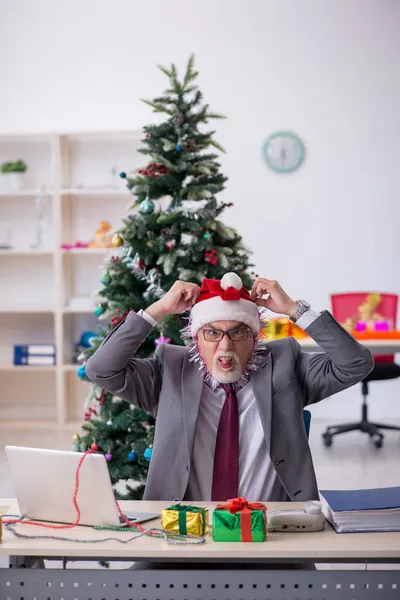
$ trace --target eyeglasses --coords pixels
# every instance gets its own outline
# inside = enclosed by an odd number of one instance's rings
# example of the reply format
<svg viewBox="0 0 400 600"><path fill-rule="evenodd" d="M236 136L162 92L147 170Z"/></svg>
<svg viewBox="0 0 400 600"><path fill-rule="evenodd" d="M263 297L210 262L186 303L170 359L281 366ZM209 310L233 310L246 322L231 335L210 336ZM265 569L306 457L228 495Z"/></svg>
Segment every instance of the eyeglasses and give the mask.
<svg viewBox="0 0 400 600"><path fill-rule="evenodd" d="M225 335L227 335L231 341L235 342L244 341L248 338L250 330L248 327L237 327L228 331L224 331L219 329L209 328L201 329L201 331L205 340L211 342L218 342L222 340Z"/></svg>

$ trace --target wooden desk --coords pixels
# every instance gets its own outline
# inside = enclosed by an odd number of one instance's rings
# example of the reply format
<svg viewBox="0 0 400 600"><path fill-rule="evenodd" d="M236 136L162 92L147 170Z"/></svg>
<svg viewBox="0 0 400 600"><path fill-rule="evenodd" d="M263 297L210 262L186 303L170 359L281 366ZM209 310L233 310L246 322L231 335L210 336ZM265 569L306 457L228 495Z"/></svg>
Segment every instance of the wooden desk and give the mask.
<svg viewBox="0 0 400 600"><path fill-rule="evenodd" d="M206 544L196 545L171 545L160 539L154 539L147 536L126 545L113 541L97 544L84 544L76 542L63 542L51 540L35 540L19 539L6 530L3 535L3 542L0 546L0 554L54 557L67 556L81 559L87 556L100 559L106 557L117 560L188 561L278 561L339 562L367 560L384 562L396 561L400 562L400 533L336 534L328 524L323 532L307 533L268 533L268 540L264 543L213 543L211 535L206 535ZM17 531L31 535L53 535L81 539L97 539L111 536L123 539L133 536L132 532L99 531L86 527L77 527L71 530L51 530L25 525L17 525ZM132 510L150 512L159 512L169 504L165 502L130 502L124 501L120 503L123 510ZM268 503L268 510L272 511L282 507L293 508L302 508L302 503ZM161 519L148 522L142 526L161 528ZM10 511L13 514L19 513L16 500L11 500ZM215 503L200 503L195 505L209 507L211 513ZM0 499L0 506L8 502Z"/></svg>
<svg viewBox="0 0 400 600"><path fill-rule="evenodd" d="M31 556L49 559L146 561L172 563L170 569L156 570L127 570L23 569L17 568L0 570L0 599L20 600L22 583L26 599L28 589L34 589L37 598L65 599L110 599L127 600L131 598L146 600L222 599L227 600L243 599L300 600L314 598L330 600L337 600L337 585L342 585L340 599L365 600L365 585L369 586L370 598L392 599L400 597L400 571L340 571L336 570L312 571L273 568L276 563L344 562L361 563L363 570L368 562L400 562L400 533L348 534L337 534L327 525L324 531L313 533L269 533L266 543L214 543L210 535L206 536L206 543L201 545L168 545L164 540L142 537L128 544L121 544L116 541L93 543L65 542L45 539L31 540L16 537L4 530L0 554L15 557ZM127 539L133 532L99 531L84 527L61 531L43 530L26 525L18 525L18 532L40 535L57 535L79 539L96 539L107 537ZM169 503L163 502L121 502L121 509L158 512ZM9 513L19 513L15 499L0 499L0 506L9 506ZM258 565L270 562L271 570L245 570L243 563ZM268 509L273 510L287 506L291 508L303 506L295 503L268 503ZM77 589L83 586L90 589L90 595L78 595ZM155 527L160 527L160 519L148 523ZM212 513L213 503L196 503L208 507ZM199 570L199 563L211 565L205 570ZM322 591L310 593L310 589L320 586ZM229 570L225 563L234 563L235 568ZM210 568L217 563L222 567L218 570ZM388 596L382 590L381 585L387 586ZM392 591L399 585L397 596ZM49 595L49 586L54 591L54 595ZM193 561L193 570L186 569ZM378 595L372 594L375 585ZM66 594L70 585L71 595Z"/></svg>

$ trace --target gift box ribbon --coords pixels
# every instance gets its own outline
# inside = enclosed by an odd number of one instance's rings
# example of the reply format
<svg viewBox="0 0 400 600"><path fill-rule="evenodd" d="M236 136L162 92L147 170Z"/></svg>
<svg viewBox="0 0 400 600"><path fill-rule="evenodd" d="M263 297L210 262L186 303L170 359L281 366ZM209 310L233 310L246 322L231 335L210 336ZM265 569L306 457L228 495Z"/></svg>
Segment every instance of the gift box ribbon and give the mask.
<svg viewBox="0 0 400 600"><path fill-rule="evenodd" d="M252 510L260 510L265 513L266 508L264 504L253 502L248 502L243 496L238 498L227 500L227 504L222 504L217 506L216 509L228 510L232 514L240 513L240 518L241 536L243 542L252 542L252 518L251 514Z"/></svg>
<svg viewBox="0 0 400 600"><path fill-rule="evenodd" d="M205 535L207 523L206 520L206 513L205 509L198 507L190 505L185 505L177 504L175 505L169 506L167 510L177 511L178 515L179 533L185 535L187 534L186 513L202 513L202 531L201 535Z"/></svg>

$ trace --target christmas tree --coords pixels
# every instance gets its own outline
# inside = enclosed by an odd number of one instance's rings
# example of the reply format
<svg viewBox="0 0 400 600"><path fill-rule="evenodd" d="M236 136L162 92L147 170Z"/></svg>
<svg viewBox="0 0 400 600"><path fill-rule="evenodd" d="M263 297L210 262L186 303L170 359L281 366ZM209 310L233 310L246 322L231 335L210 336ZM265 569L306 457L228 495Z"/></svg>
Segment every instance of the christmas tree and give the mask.
<svg viewBox="0 0 400 600"><path fill-rule="evenodd" d="M133 173L121 173L134 199L121 229L112 237L115 249L105 261L99 294L100 301L94 312L104 322L81 357L85 361L92 355L110 332L132 310L144 309L164 294L177 279L200 284L204 277L221 278L228 270L239 273L245 286L250 287L248 253L235 230L223 224L219 217L230 203L217 201L217 194L221 192L227 179L221 172L216 150L224 151L214 139L214 131L204 128L210 120L224 118L218 114L211 112L195 82L197 77L193 55L189 60L183 80L179 80L175 66L169 68L159 67L169 79L169 86L162 96L146 102L155 112L166 114L164 122L144 127L143 147L139 150L147 160L146 166ZM104 453L107 460L112 484L122 480L127 482L125 492L116 495L125 499L141 499L151 454L154 431L154 418L93 384L86 403L84 434L74 436L75 450L83 451L92 448ZM173 315L162 321L143 344L137 356L144 358L152 355L159 343L181 344L180 331L187 323L180 315ZM84 363L77 372L82 379L87 379Z"/></svg>

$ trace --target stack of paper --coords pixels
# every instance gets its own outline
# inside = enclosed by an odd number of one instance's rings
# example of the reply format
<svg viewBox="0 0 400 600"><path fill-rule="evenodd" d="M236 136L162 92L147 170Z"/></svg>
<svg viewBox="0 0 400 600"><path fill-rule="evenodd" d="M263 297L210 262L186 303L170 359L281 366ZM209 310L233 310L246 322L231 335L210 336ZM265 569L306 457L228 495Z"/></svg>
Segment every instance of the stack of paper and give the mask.
<svg viewBox="0 0 400 600"><path fill-rule="evenodd" d="M390 487L385 488L354 490L331 490L319 491L324 515L338 533L363 532L400 531L400 487Z"/></svg>

